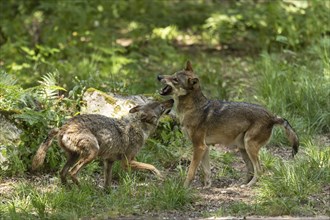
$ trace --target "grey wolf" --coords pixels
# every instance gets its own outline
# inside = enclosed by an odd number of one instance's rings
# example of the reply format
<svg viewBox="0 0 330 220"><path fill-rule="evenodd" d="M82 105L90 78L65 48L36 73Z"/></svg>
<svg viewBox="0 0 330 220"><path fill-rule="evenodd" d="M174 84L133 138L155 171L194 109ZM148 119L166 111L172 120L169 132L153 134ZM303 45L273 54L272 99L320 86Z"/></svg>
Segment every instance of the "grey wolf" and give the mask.
<svg viewBox="0 0 330 220"><path fill-rule="evenodd" d="M274 125L280 125L284 128L288 138L292 146L292 157L298 152L299 144L298 138L295 132L287 120L273 114L261 106L253 104L240 102L229 102L218 100L211 100L205 97L202 92L199 79L195 74L189 61L187 61L186 68L171 75L159 75L158 79L166 86L159 91L161 96L172 96L174 100L174 109L178 116L182 130L186 133L193 145L193 157L190 164L184 185L188 187L194 178L197 168L201 162L202 170L204 177L204 187L211 187L209 153L209 149L208 145L220 144L228 146L237 146L247 167L247 175L246 186L251 186L256 183L261 168L258 155L260 148L268 142L271 136Z"/></svg>
<svg viewBox="0 0 330 220"><path fill-rule="evenodd" d="M160 117L171 109L173 105L173 99L161 102L151 102L144 105L139 105L131 109L129 115L120 119L116 119L96 114L85 114L73 117L69 120L59 129L55 128L50 131L47 138L40 146L32 162L32 170L35 170L43 164L47 151L52 143L52 139L57 136L59 145L65 152L67 156L67 161L60 173L61 182L66 186L67 182L66 177L68 173L75 184L79 185L77 175L81 168L98 157L104 161L104 184L105 188L110 186L112 174L112 166L115 161L120 160L124 168L130 167L134 169L149 170L161 178L161 173L153 165L135 161L134 158L149 136L157 127Z"/></svg>

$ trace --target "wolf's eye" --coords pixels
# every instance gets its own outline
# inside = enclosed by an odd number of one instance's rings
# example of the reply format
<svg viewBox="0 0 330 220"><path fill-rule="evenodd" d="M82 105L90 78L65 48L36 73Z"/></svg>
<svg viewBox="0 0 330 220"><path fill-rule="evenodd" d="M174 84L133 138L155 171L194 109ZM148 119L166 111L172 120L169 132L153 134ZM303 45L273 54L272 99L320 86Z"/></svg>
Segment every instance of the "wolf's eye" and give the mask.
<svg viewBox="0 0 330 220"><path fill-rule="evenodd" d="M173 80L172 80L174 84L178 84L179 83L177 78L173 78Z"/></svg>

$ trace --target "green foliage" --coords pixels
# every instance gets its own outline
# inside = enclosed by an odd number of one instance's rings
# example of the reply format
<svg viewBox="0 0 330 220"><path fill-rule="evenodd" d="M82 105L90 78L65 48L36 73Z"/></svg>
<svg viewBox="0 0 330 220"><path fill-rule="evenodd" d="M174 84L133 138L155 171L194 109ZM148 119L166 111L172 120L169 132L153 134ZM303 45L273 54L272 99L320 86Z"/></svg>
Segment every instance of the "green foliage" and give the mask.
<svg viewBox="0 0 330 220"><path fill-rule="evenodd" d="M67 104L70 104L70 100L59 96L59 92L65 90L61 87L56 85L57 83L57 73L48 73L47 75L43 76L41 81L39 81L40 85L26 89L14 83L16 81L8 80L7 74L2 74L5 76L1 82L2 94L1 92L0 107L1 111L6 115L7 119L11 121L17 128L21 130L20 135L20 141L17 143L0 143L5 145L4 153L6 156L5 161L1 163L1 173L4 174L11 175L19 173L21 174L28 170L31 163L31 157L47 134L50 127L59 126L67 115L62 113L67 112L68 108ZM60 151L52 149L47 161L51 168L58 166L61 161L60 158Z"/></svg>
<svg viewBox="0 0 330 220"><path fill-rule="evenodd" d="M211 161L217 164L221 164L221 166L217 167L219 169L216 173L215 177L218 178L231 178L238 179L239 175L238 171L236 170L235 169L233 165L234 162L237 162L238 158L231 152L222 152L221 150L217 149L213 150L211 149L210 153Z"/></svg>
<svg viewBox="0 0 330 220"><path fill-rule="evenodd" d="M286 215L295 216L297 215L302 216L304 215L311 216L314 211L315 207L320 206L325 209L318 215L329 215L330 211L327 205L328 196L324 188L328 188L330 173L330 151L328 146L319 147L309 141L306 145L306 150L292 161L285 161L279 158L272 158L271 164L267 162L267 158L271 157L265 150L261 153L261 160L264 166L266 160L265 172L260 178L256 187L249 189L255 191L256 195L253 200L249 202L241 201L233 201L220 208L213 213L205 213L206 216L240 216L244 215L261 216L281 216Z"/></svg>
<svg viewBox="0 0 330 220"><path fill-rule="evenodd" d="M288 162L277 160L271 170L271 175L265 175L261 177L258 192L258 201L263 208L263 212L272 215L296 215L299 213L307 213L311 211L313 206L320 201L315 200L314 196L321 192L322 188L328 185L330 178L330 152L329 147L320 148L311 143L307 143L306 150L303 155L299 156L296 160Z"/></svg>
<svg viewBox="0 0 330 220"><path fill-rule="evenodd" d="M190 144L188 140L184 137L179 128L179 125L170 117L163 117L160 122L158 128L156 132L152 138L148 139L146 146L142 149L138 156L138 160L143 161L150 163L156 163L165 168L172 168L180 165L172 162L175 161L178 163L182 159L187 159L190 155ZM157 161L153 160L157 157Z"/></svg>
<svg viewBox="0 0 330 220"><path fill-rule="evenodd" d="M19 103L18 101L21 97L23 94L22 89L20 86L16 85L17 80L13 76L8 74L3 71L1 71L0 76L0 96L0 108L3 110L10 110L15 109L19 107Z"/></svg>
<svg viewBox="0 0 330 220"><path fill-rule="evenodd" d="M298 134L305 134L304 138L308 135L318 133L328 133L330 130L330 113L329 115L330 103L329 99L330 93L330 64L327 51L329 51L330 42L329 38L325 38L320 46L315 46L307 49L306 53L302 55L296 54L289 54L284 51L280 54L263 54L260 63L257 67L261 74L258 78L258 96L256 96L259 103L262 103L278 115L288 118L292 125L298 132Z"/></svg>
<svg viewBox="0 0 330 220"><path fill-rule="evenodd" d="M269 1L256 4L254 0L245 1L231 2L229 9L225 7L214 13L205 21L204 29L210 33L205 38L216 43L219 42L235 47L244 47L247 49L259 50L257 49L278 50L278 48L297 49L315 43L322 35L326 35L329 31L328 21L330 17L329 13L330 5L329 1ZM217 36L215 39L211 36Z"/></svg>
<svg viewBox="0 0 330 220"><path fill-rule="evenodd" d="M212 213L216 216L235 216L250 215L254 213L256 208L254 205L247 204L243 202L232 202L229 207L225 207L221 208L214 213Z"/></svg>
<svg viewBox="0 0 330 220"><path fill-rule="evenodd" d="M72 79L76 77L82 81L90 79L90 87L114 91L134 93L147 93L154 92L156 88L154 78L159 72L170 73L173 67L180 66L187 58L191 59L192 53L184 54L177 46L204 45L211 48L215 45L227 45L234 50L246 50L259 51L263 49L273 50L302 48L317 43L321 36L326 36L329 31L327 23L329 19L329 2L316 0L307 2L275 1L256 3L252 1L226 2L194 2L156 1L151 4L147 1L119 1L109 2L100 0L91 2L87 1L68 1L60 2L38 1L33 3L22 1L18 2L12 1L2 1L3 14L1 12L1 41L0 66L11 74L15 74L24 88L37 85L37 81L45 72L60 72L59 83L69 91L76 85ZM227 82L218 81L220 86ZM140 87L134 86L139 81Z"/></svg>

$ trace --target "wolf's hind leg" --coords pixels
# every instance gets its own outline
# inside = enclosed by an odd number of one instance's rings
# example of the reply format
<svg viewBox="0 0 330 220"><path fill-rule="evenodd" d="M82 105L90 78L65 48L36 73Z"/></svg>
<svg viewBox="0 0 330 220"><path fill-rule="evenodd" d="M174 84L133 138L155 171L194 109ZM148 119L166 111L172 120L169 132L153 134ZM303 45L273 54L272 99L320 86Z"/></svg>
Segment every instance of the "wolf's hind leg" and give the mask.
<svg viewBox="0 0 330 220"><path fill-rule="evenodd" d="M99 149L99 146L97 140L94 136L90 137L86 137L78 142L79 144L79 149L81 149L81 154L79 159L75 165L70 169L69 173L72 179L75 184L79 185L79 182L76 176L77 176L77 174L83 166L84 166L95 159L97 157Z"/></svg>
<svg viewBox="0 0 330 220"><path fill-rule="evenodd" d="M75 152L67 152L67 161L63 168L62 169L60 173L60 176L62 184L65 185L67 184L67 180L66 177L68 172L71 167L75 164L79 157L79 154Z"/></svg>
<svg viewBox="0 0 330 220"><path fill-rule="evenodd" d="M256 126L254 130L253 128L246 132L244 139L244 146L253 166L253 177L250 181L246 186L250 187L256 183L259 175L261 172L261 168L259 159L258 154L261 147L267 143L271 135L272 127L264 127Z"/></svg>
<svg viewBox="0 0 330 220"><path fill-rule="evenodd" d="M258 168L259 170L258 161L258 149L257 151L258 145L257 147L256 143L249 142L247 146L246 144L247 152L247 153L250 159L253 166L253 175L252 179L248 182L246 186L250 187L251 186L255 184L258 178L259 173Z"/></svg>
<svg viewBox="0 0 330 220"><path fill-rule="evenodd" d="M254 171L253 165L248 154L247 155L246 149L243 149L241 148L239 149L243 159L247 167L247 171L246 182L247 183L251 181L253 177Z"/></svg>

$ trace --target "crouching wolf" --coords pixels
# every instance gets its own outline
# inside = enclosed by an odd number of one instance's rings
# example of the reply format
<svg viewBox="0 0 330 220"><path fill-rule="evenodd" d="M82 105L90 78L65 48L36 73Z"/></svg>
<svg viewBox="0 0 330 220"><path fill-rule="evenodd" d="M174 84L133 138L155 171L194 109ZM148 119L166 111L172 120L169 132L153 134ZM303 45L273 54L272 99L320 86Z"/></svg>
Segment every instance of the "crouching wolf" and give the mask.
<svg viewBox="0 0 330 220"><path fill-rule="evenodd" d="M66 153L67 157L67 161L60 173L61 181L64 185L67 184L66 176L68 172L75 184L79 185L77 175L82 167L98 157L104 160L104 186L108 188L111 182L112 168L114 161L121 160L122 164L124 168L130 167L135 169L149 170L161 178L161 173L152 165L135 161L134 158L149 136L156 128L161 115L168 112L173 107L173 99L162 102L151 102L144 105L133 107L129 112L135 114L119 119L110 118L102 115L92 114L86 114L77 116L72 118L60 128L51 130L46 140L42 143L33 159L32 166L33 171L43 164L45 158L46 152L50 146L53 138L57 136L59 145Z"/></svg>
<svg viewBox="0 0 330 220"><path fill-rule="evenodd" d="M238 147L248 170L247 177L247 187L255 184L261 169L258 154L261 147L267 143L271 136L272 130L274 125L279 125L283 126L293 149L292 153L293 157L298 152L299 142L296 134L288 122L283 118L274 115L261 106L248 103L232 102L228 102L217 100L210 100L205 97L201 90L199 79L194 73L190 62L188 61L184 70L179 71L171 75L159 75L157 79L166 85L159 93L164 96L171 95L174 100L174 108L178 116L182 129L192 141L193 147L193 156L184 185L189 186L195 175L197 168L201 161L202 170L204 177L204 186L207 187L211 186L210 174L209 151L208 145L219 144Z"/></svg>

